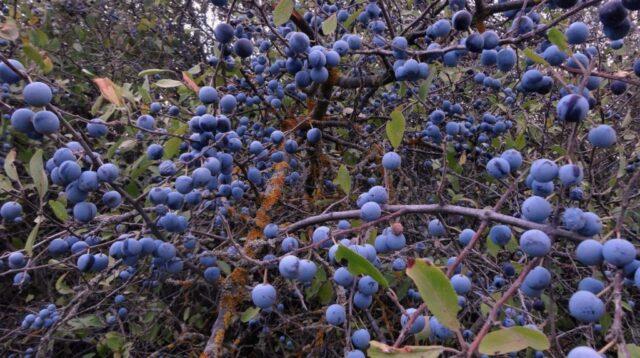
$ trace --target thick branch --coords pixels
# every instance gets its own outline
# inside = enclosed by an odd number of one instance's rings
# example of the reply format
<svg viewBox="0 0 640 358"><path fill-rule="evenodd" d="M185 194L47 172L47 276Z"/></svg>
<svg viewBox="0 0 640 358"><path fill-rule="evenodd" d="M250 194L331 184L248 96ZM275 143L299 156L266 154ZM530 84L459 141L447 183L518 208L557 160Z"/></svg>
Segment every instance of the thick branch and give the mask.
<svg viewBox="0 0 640 358"><path fill-rule="evenodd" d="M496 212L490 209L478 209L453 205L426 204L418 205L387 205L383 206L383 210L392 213L402 211L401 215L410 214L452 214L478 218L498 222L527 229L538 229L550 235L567 238L578 243L588 238L570 231L556 228L552 226L533 222ZM346 210L348 211L333 212L309 217L292 224L284 228L281 232L293 232L308 226L314 225L330 221L336 221L344 219L360 218L360 210Z"/></svg>

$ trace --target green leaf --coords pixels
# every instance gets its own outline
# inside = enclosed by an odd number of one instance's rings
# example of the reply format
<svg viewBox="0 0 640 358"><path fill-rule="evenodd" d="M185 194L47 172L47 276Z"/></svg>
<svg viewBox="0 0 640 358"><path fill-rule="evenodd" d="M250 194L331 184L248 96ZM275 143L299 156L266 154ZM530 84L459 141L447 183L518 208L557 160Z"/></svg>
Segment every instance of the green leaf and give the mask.
<svg viewBox="0 0 640 358"><path fill-rule="evenodd" d="M460 308L458 304L458 298L456 293L452 286L450 281L441 269L420 259L410 261L406 271L407 275L412 279L418 288L424 302L433 315L437 318L440 323L449 328L456 330L460 328L460 324L457 318L457 314Z"/></svg>
<svg viewBox="0 0 640 358"><path fill-rule="evenodd" d="M74 290L69 287L64 280L68 273L65 273L59 277L56 281L55 286L56 289L60 294L65 295L74 293Z"/></svg>
<svg viewBox="0 0 640 358"><path fill-rule="evenodd" d="M246 323L250 321L253 318L260 312L260 308L258 307L250 307L244 311L241 315L241 322Z"/></svg>
<svg viewBox="0 0 640 358"><path fill-rule="evenodd" d="M196 75L201 72L201 68L200 64L196 64L196 65L189 69L187 72L192 75Z"/></svg>
<svg viewBox="0 0 640 358"><path fill-rule="evenodd" d="M149 75L153 75L162 73L167 72L171 72L170 70L162 69L147 69L138 73L139 78L140 77L143 77Z"/></svg>
<svg viewBox="0 0 640 358"><path fill-rule="evenodd" d="M39 195L41 202L44 197L48 189L48 179L46 173L44 169L43 160L43 153L42 149L38 149L33 155L30 160L29 165L29 171Z"/></svg>
<svg viewBox="0 0 640 358"><path fill-rule="evenodd" d="M23 51L26 57L28 58L38 65L40 68L44 68L45 66L43 58L39 51L32 45L28 43L27 43L23 45Z"/></svg>
<svg viewBox="0 0 640 358"><path fill-rule="evenodd" d="M146 157L148 156L140 156L140 158L134 162L131 166L131 171L128 177L132 180L137 180L153 163Z"/></svg>
<svg viewBox="0 0 640 358"><path fill-rule="evenodd" d="M358 11L353 11L353 12L347 19L343 24L343 26L347 29L349 29L352 25L358 16L360 12Z"/></svg>
<svg viewBox="0 0 640 358"><path fill-rule="evenodd" d="M225 272L225 275L229 275L231 273L231 269L230 265L226 262L221 260L217 260L217 265L224 274Z"/></svg>
<svg viewBox="0 0 640 358"><path fill-rule="evenodd" d="M59 201L55 200L49 200L48 203L50 207L54 213L57 218L64 222L69 219L69 216L67 212L64 204Z"/></svg>
<svg viewBox="0 0 640 358"><path fill-rule="evenodd" d="M551 27L547 32L547 36L550 42L558 47L561 51L565 52L569 52L569 48L564 34L559 30L555 27Z"/></svg>
<svg viewBox="0 0 640 358"><path fill-rule="evenodd" d="M398 93L399 97L404 98L406 94L407 88L406 84L403 82L400 83L400 89L399 87Z"/></svg>
<svg viewBox="0 0 640 358"><path fill-rule="evenodd" d="M280 1L275 8L273 14L273 21L275 26L280 26L288 21L294 9L294 0L280 0Z"/></svg>
<svg viewBox="0 0 640 358"><path fill-rule="evenodd" d="M487 247L487 251L489 254L490 255L495 258L498 254L500 250L500 246L499 246L496 244L487 236L486 241Z"/></svg>
<svg viewBox="0 0 640 358"><path fill-rule="evenodd" d="M105 122L109 120L110 117L114 114L116 109L117 109L117 106L111 103L109 103L106 107L106 109L104 113L100 116L101 119L105 121Z"/></svg>
<svg viewBox="0 0 640 358"><path fill-rule="evenodd" d="M323 21L322 26L322 30L325 35L329 35L335 32L335 31L337 27L337 21L336 12L329 17L325 20Z"/></svg>
<svg viewBox="0 0 640 358"><path fill-rule="evenodd" d="M430 67L428 76L426 80L424 80L420 86L419 91L419 97L422 101L426 100L427 96L433 80L436 74L436 72L435 67Z"/></svg>
<svg viewBox="0 0 640 358"><path fill-rule="evenodd" d="M154 83L155 86L162 88L174 88L182 85L184 84L180 81L171 79L161 79Z"/></svg>
<svg viewBox="0 0 640 358"><path fill-rule="evenodd" d="M30 42L34 43L37 46L45 49L49 42L49 39L46 33L45 34L42 30L36 29L29 32L29 36Z"/></svg>
<svg viewBox="0 0 640 358"><path fill-rule="evenodd" d="M33 252L33 247L39 230L40 224L41 220L42 222L42 217L37 217L35 221L36 221L36 224L31 231L26 241L24 249L29 256L31 256Z"/></svg>
<svg viewBox="0 0 640 358"><path fill-rule="evenodd" d="M400 109L396 109L390 114L391 120L387 122L386 127L386 133L388 138L390 142L394 148L398 148L402 141L406 125L406 121Z"/></svg>
<svg viewBox="0 0 640 358"><path fill-rule="evenodd" d="M173 137L166 141L166 142L164 146L164 152L163 159L170 159L174 157L179 151L179 147L183 140L177 137Z"/></svg>
<svg viewBox="0 0 640 358"><path fill-rule="evenodd" d="M138 142L136 140L130 139L129 139L122 141L117 147L122 153L127 152L131 150L136 146Z"/></svg>
<svg viewBox="0 0 640 358"><path fill-rule="evenodd" d="M389 286L387 281L383 275L365 258L341 244L340 244L336 252L335 257L338 262L345 258L348 263L348 270L353 275L369 275L385 288ZM456 297L456 306L457 304L457 295Z"/></svg>
<svg viewBox="0 0 640 358"><path fill-rule="evenodd" d="M398 357L407 358L437 358L445 349L441 346L408 346L397 348L375 341L370 341L370 346L367 352L368 356L372 358Z"/></svg>
<svg viewBox="0 0 640 358"><path fill-rule="evenodd" d="M69 325L72 330L78 330L90 328L100 328L104 326L104 324L97 315L93 314L92 314L82 316L74 318L67 321L67 325Z"/></svg>
<svg viewBox="0 0 640 358"><path fill-rule="evenodd" d="M479 353L491 355L500 355L519 351L529 347L540 351L549 349L550 345L548 338L540 330L519 326L506 328L491 332L486 335L479 346Z"/></svg>
<svg viewBox="0 0 640 358"><path fill-rule="evenodd" d="M345 194L349 194L351 189L351 178L349 173L345 165L343 163L339 168L337 175L334 181L334 184L338 185L345 193Z"/></svg>
<svg viewBox="0 0 640 358"><path fill-rule="evenodd" d="M630 358L640 358L640 347L636 345L632 344L626 344L626 348L629 353ZM618 350L618 358L626 358L624 353L620 350Z"/></svg>
<svg viewBox="0 0 640 358"><path fill-rule="evenodd" d="M547 61L536 53L531 49L529 48L525 48L524 51L525 56L527 57L536 63L544 65L549 65Z"/></svg>
<svg viewBox="0 0 640 358"><path fill-rule="evenodd" d="M515 140L515 147L516 149L521 150L526 146L526 139L524 134L525 134L524 132L520 132L520 133L516 139Z"/></svg>
<svg viewBox="0 0 640 358"><path fill-rule="evenodd" d="M16 166L15 165L16 153L15 149L12 149L7 155L5 158L4 164L4 168L5 172L9 178L15 181L19 182L19 179Z"/></svg>
<svg viewBox="0 0 640 358"><path fill-rule="evenodd" d="M110 350L114 352L121 352L126 341L125 342L125 337L124 337L119 333L114 331L110 331L105 334L105 343Z"/></svg>
<svg viewBox="0 0 640 358"><path fill-rule="evenodd" d="M333 285L329 282L327 281L323 283L318 292L318 297L319 303L323 305L327 305L332 300L333 296Z"/></svg>
<svg viewBox="0 0 640 358"><path fill-rule="evenodd" d="M425 100L428 93L428 86L423 82L420 86L418 95L419 99L423 101Z"/></svg>

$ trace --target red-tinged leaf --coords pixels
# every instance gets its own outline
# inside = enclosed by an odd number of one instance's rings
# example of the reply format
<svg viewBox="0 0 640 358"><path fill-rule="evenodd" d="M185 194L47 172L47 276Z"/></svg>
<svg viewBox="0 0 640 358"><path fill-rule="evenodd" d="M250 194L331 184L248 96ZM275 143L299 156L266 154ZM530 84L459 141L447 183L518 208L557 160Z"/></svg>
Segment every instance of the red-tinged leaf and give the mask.
<svg viewBox="0 0 640 358"><path fill-rule="evenodd" d="M183 71L182 73L183 79L184 84L185 82L186 87L192 90L196 93L198 93L200 89L199 87L194 81L191 77L191 76L187 71Z"/></svg>
<svg viewBox="0 0 640 358"><path fill-rule="evenodd" d="M95 78L93 80L100 90L102 96L110 102L120 107L123 104L122 97L118 92L115 84L108 78Z"/></svg>
<svg viewBox="0 0 640 358"><path fill-rule="evenodd" d="M17 40L19 36L19 33L16 22L10 17L5 17L5 21L0 27L0 37L8 40L13 41Z"/></svg>

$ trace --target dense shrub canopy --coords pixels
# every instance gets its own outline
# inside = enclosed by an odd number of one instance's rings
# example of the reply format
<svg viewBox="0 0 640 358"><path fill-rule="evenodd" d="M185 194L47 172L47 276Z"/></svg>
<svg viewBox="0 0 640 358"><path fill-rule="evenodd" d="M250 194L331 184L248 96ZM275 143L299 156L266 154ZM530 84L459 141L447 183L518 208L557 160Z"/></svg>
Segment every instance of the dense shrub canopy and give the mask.
<svg viewBox="0 0 640 358"><path fill-rule="evenodd" d="M418 352L421 356L636 357L640 352L635 304L640 284L640 262L637 258L640 157L637 151L639 117L638 0L387 1L178 0L4 2L0 24L1 140L0 225L0 351L3 356L262 356L393 357Z"/></svg>

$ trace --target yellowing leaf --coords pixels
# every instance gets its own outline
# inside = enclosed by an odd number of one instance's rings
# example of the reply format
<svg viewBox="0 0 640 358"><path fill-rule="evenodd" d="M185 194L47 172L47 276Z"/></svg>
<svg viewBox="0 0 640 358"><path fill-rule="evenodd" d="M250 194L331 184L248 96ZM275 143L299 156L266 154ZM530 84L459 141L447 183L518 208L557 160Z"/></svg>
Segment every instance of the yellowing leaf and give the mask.
<svg viewBox="0 0 640 358"><path fill-rule="evenodd" d="M180 81L171 79L162 79L158 81L157 80L154 85L161 88L174 88L182 85L184 84Z"/></svg>
<svg viewBox="0 0 640 358"><path fill-rule="evenodd" d="M5 158L4 164L4 168L5 172L9 178L15 181L19 182L19 178L17 173L17 169L15 165L16 153L15 149L12 149L7 155Z"/></svg>
<svg viewBox="0 0 640 358"><path fill-rule="evenodd" d="M275 26L280 26L288 21L294 9L294 0L281 0L276 6L273 13L273 21Z"/></svg>
<svg viewBox="0 0 640 358"><path fill-rule="evenodd" d="M248 309L244 311L241 315L241 320L244 324L248 322L253 318L260 312L260 308L258 307L249 307Z"/></svg>
<svg viewBox="0 0 640 358"><path fill-rule="evenodd" d="M115 105L120 106L123 104L122 97L118 92L115 84L108 78L96 78L92 80L98 87L103 97Z"/></svg>
<svg viewBox="0 0 640 358"><path fill-rule="evenodd" d="M390 142L394 148L398 148L402 141L406 125L405 119L403 113L398 109L396 109L390 114L391 120L387 122L386 127L386 133L388 138Z"/></svg>
<svg viewBox="0 0 640 358"><path fill-rule="evenodd" d="M441 269L420 259L409 261L406 271L408 276L413 280L430 312L436 317L441 324L451 329L460 329L460 324L457 318L457 314L460 308L458 304L458 298L456 293L452 286L450 281Z"/></svg>
<svg viewBox="0 0 640 358"><path fill-rule="evenodd" d="M408 346L396 348L376 341L370 341L370 346L367 352L368 356L372 358L398 357L399 358L437 358L445 349L441 346Z"/></svg>
<svg viewBox="0 0 640 358"><path fill-rule="evenodd" d="M491 355L500 355L519 351L529 347L540 351L549 349L550 345L549 341L545 334L536 329L520 326L513 326L515 327L506 328L491 332L486 335L479 346L479 353Z"/></svg>
<svg viewBox="0 0 640 358"><path fill-rule="evenodd" d="M334 33L336 29L337 25L337 21L336 12L329 17L325 20L323 21L322 26L322 30L325 35L328 35Z"/></svg>
<svg viewBox="0 0 640 358"><path fill-rule="evenodd" d="M162 69L147 69L138 73L139 78L140 77L143 77L148 75L152 75L167 72L171 72L170 70Z"/></svg>

